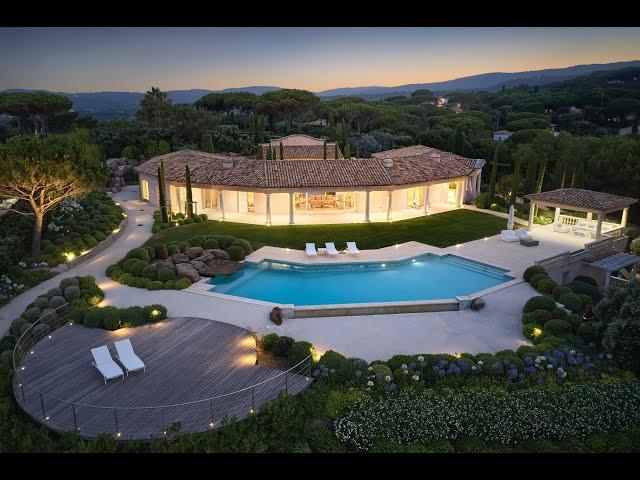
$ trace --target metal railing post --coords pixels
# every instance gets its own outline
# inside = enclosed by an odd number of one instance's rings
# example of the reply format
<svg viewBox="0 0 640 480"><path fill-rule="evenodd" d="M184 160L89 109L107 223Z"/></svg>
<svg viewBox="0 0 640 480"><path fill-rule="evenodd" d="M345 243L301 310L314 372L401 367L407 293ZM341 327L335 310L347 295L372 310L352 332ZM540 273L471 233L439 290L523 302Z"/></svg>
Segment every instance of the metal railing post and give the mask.
<svg viewBox="0 0 640 480"><path fill-rule="evenodd" d="M116 435L119 436L120 436L119 428L118 423L117 413L117 409L114 408L114 413L115 427Z"/></svg>
<svg viewBox="0 0 640 480"><path fill-rule="evenodd" d="M211 419L210 426L213 427L214 423L214 416L213 403L213 399L210 400L210 405Z"/></svg>
<svg viewBox="0 0 640 480"><path fill-rule="evenodd" d="M75 403L71 403L72 407L74 423L74 427L76 432L79 431L76 412Z"/></svg>
<svg viewBox="0 0 640 480"><path fill-rule="evenodd" d="M166 434L166 423L165 414L165 410L163 407L161 410L162 416L163 434Z"/></svg>
<svg viewBox="0 0 640 480"><path fill-rule="evenodd" d="M24 390L24 386L21 382L20 387L23 400L23 403L26 403L26 399Z"/></svg>
<svg viewBox="0 0 640 480"><path fill-rule="evenodd" d="M285 390L288 392L286 393L290 392L288 390L288 371L285 371L285 376L284 374L285 380Z"/></svg>
<svg viewBox="0 0 640 480"><path fill-rule="evenodd" d="M45 410L44 402L43 398L43 394L41 392L40 394L40 398L42 411L42 415L44 420L47 420L47 418Z"/></svg>
<svg viewBox="0 0 640 480"><path fill-rule="evenodd" d="M252 406L252 413L256 412L255 411L255 395L254 391L255 387L253 387L251 388Z"/></svg>

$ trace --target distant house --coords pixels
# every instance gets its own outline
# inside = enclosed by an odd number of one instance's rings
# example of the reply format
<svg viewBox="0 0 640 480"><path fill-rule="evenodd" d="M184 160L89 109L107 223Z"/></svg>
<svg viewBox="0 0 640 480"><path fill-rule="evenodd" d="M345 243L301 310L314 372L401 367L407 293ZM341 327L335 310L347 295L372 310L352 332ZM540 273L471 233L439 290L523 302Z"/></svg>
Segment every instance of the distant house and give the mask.
<svg viewBox="0 0 640 480"><path fill-rule="evenodd" d="M439 97L437 100L437 106L439 107L443 107L447 105L449 101L449 98L443 97Z"/></svg>
<svg viewBox="0 0 640 480"><path fill-rule="evenodd" d="M305 122L304 125L315 126L326 127L327 125L327 120L325 119L316 119L316 120Z"/></svg>
<svg viewBox="0 0 640 480"><path fill-rule="evenodd" d="M513 133L513 132L506 130L501 130L493 132L492 137L494 141L502 141L500 142L507 140Z"/></svg>
<svg viewBox="0 0 640 480"><path fill-rule="evenodd" d="M572 105L569 109L569 113L572 114L580 114L580 116L583 112L583 110L584 109L573 106Z"/></svg>

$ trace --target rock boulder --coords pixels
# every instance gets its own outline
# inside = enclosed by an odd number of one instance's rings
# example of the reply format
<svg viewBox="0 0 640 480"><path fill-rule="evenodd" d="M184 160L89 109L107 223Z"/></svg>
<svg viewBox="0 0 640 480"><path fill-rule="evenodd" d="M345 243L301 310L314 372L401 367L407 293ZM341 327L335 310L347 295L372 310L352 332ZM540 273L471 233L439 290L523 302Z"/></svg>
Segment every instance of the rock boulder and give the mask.
<svg viewBox="0 0 640 480"><path fill-rule="evenodd" d="M203 252L203 248L201 247L189 247L185 252L186 255L191 259L195 259L201 256Z"/></svg>
<svg viewBox="0 0 640 480"><path fill-rule="evenodd" d="M171 256L171 258L174 264L187 263L190 259L188 255L180 253L176 253Z"/></svg>
<svg viewBox="0 0 640 480"><path fill-rule="evenodd" d="M176 265L176 272L179 278L188 278L193 283L194 283L200 280L200 276L197 270L191 265L187 263L180 263Z"/></svg>

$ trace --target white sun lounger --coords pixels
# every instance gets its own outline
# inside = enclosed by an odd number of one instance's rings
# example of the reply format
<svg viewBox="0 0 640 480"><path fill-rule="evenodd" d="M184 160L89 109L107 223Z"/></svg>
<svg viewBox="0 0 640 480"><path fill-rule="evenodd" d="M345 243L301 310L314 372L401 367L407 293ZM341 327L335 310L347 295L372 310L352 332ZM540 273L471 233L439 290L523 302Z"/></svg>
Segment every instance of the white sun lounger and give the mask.
<svg viewBox="0 0 640 480"><path fill-rule="evenodd" d="M146 371L146 367L142 360L138 357L134 351L130 339L114 342L117 353L116 357L125 368L127 375L132 372L141 370Z"/></svg>
<svg viewBox="0 0 640 480"><path fill-rule="evenodd" d="M500 239L503 241L511 243L514 242L519 242L519 237L511 230L502 230L500 234Z"/></svg>
<svg viewBox="0 0 640 480"><path fill-rule="evenodd" d="M360 251L356 245L356 243L354 242L347 242L347 251L348 249L349 253L356 254L360 253Z"/></svg>
<svg viewBox="0 0 640 480"><path fill-rule="evenodd" d="M327 254L332 256L333 255L339 255L339 251L335 248L335 246L333 242L326 242L325 245Z"/></svg>
<svg viewBox="0 0 640 480"><path fill-rule="evenodd" d="M91 364L100 372L104 379L104 383L106 384L108 380L125 376L124 372L112 358L110 354L107 346L101 346L101 347L90 349L94 360Z"/></svg>
<svg viewBox="0 0 640 480"><path fill-rule="evenodd" d="M317 256L317 251L314 243L306 243L305 250L306 255L309 256Z"/></svg>
<svg viewBox="0 0 640 480"><path fill-rule="evenodd" d="M517 239L529 240L533 240L533 238L528 233L525 227L517 229L514 233L519 238Z"/></svg>

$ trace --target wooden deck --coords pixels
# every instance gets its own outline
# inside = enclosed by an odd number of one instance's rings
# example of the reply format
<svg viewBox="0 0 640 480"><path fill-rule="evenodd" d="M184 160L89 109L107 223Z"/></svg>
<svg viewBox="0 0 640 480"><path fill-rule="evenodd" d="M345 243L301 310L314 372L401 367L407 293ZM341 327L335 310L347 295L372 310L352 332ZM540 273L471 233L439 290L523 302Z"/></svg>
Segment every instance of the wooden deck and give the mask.
<svg viewBox="0 0 640 480"><path fill-rule="evenodd" d="M263 404L274 399L284 388L295 395L310 385L311 379L291 372L284 375L281 371L256 365L255 341L249 331L229 324L198 318L177 318L130 329L122 329L113 332L76 325L65 325L40 341L21 362L19 372L27 386L20 388L14 380L14 395L21 407L35 420L57 431L73 431L77 425L79 435L92 437L102 433L111 433L121 439L146 439L162 436L165 428L175 422L181 422L181 432L199 432L218 427L225 417L244 418ZM130 338L136 352L146 364L146 372L134 372L124 379L110 380L106 386L102 377L92 365L91 348L107 344L113 357L115 353L113 341ZM193 402L237 391L270 379L274 379L252 389L213 400L180 406L148 409L143 407ZM80 404L74 406L61 400ZM45 393L42 397L36 390Z"/></svg>

